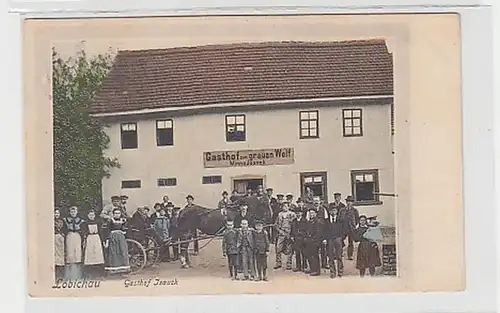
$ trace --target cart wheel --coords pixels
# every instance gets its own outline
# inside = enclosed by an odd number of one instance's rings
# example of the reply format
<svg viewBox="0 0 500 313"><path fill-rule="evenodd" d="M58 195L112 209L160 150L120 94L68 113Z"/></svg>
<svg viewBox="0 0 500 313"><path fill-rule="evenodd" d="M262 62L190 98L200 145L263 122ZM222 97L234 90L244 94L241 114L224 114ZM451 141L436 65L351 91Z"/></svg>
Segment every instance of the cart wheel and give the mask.
<svg viewBox="0 0 500 313"><path fill-rule="evenodd" d="M153 237L147 236L144 243L144 247L146 252L147 258L146 264L145 267L149 267L159 262L160 260L160 246L156 240Z"/></svg>
<svg viewBox="0 0 500 313"><path fill-rule="evenodd" d="M146 253L146 252L143 246L138 242L132 239L126 239L128 248L129 261L131 269L132 272L136 272L139 271L145 267L147 258Z"/></svg>

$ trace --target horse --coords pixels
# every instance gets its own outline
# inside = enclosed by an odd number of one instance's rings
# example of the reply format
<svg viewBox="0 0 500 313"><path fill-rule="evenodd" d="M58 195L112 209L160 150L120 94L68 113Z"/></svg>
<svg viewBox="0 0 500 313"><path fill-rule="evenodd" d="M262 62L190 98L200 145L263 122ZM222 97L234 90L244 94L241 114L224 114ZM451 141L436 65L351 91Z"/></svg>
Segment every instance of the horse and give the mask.
<svg viewBox="0 0 500 313"><path fill-rule="evenodd" d="M177 237L182 242L180 245L181 251L180 256L181 268L189 268L189 260L188 249L189 243L192 239L196 239L196 230L200 230L203 234L211 236L219 234L224 230L227 220L235 220L235 217L239 214L238 209L239 203L235 203L228 207L224 216L219 209L212 209L197 205L188 206L179 211L177 230ZM251 203L248 214L255 217L265 216L261 219L265 222L270 222L270 217L266 218L269 214L265 209L261 212L258 211L257 204Z"/></svg>
<svg viewBox="0 0 500 313"><path fill-rule="evenodd" d="M225 223L227 219L234 219L237 213L233 210L228 210L227 214L225 217L219 209L212 209L196 205L192 205L180 210L178 218L177 232L177 236L182 243L180 245L181 251L180 256L180 260L182 268L189 268L189 260L188 251L189 241L196 238L196 230L200 230L203 234L211 236L219 234L225 227Z"/></svg>

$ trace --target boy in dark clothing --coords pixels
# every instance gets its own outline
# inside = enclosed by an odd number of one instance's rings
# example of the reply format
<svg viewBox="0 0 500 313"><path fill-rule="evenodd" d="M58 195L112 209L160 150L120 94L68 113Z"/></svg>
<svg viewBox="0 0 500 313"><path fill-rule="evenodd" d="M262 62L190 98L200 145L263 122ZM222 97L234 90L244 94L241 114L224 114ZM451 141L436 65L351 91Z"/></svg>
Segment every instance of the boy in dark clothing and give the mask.
<svg viewBox="0 0 500 313"><path fill-rule="evenodd" d="M233 221L227 221L226 229L223 235L222 245L223 255L225 258L227 255L230 276L233 281L238 279L237 275L238 273L237 269L238 263L238 231L234 229L234 225Z"/></svg>
<svg viewBox="0 0 500 313"><path fill-rule="evenodd" d="M295 214L296 214L296 219L292 223L291 237L293 249L295 256L295 267L293 270L294 272L305 271L307 267L307 259L304 251L305 245L304 245L306 226L307 222L303 213L300 208L297 207Z"/></svg>
<svg viewBox="0 0 500 313"><path fill-rule="evenodd" d="M260 221L256 221L255 226L254 239L255 249L255 253L257 272L257 281L263 280L267 282L267 254L269 251L269 244L270 246L268 234L263 228L263 223Z"/></svg>

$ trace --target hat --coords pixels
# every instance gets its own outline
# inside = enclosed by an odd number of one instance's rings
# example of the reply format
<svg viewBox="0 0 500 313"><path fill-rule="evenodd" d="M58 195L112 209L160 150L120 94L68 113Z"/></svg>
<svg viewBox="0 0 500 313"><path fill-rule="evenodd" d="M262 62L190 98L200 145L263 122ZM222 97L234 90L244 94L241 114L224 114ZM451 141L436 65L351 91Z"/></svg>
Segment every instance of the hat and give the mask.
<svg viewBox="0 0 500 313"><path fill-rule="evenodd" d="M347 196L345 200L348 202L354 202L354 198L351 196Z"/></svg>
<svg viewBox="0 0 500 313"><path fill-rule="evenodd" d="M159 206L161 207L161 204L157 202L157 203L154 204L154 208L155 208Z"/></svg>
<svg viewBox="0 0 500 313"><path fill-rule="evenodd" d="M300 196L296 201L296 203L303 202L303 200Z"/></svg>
<svg viewBox="0 0 500 313"><path fill-rule="evenodd" d="M293 194L290 193L286 195L286 198L293 198Z"/></svg>
<svg viewBox="0 0 500 313"><path fill-rule="evenodd" d="M281 199L285 197L284 196L283 194L277 194L276 197Z"/></svg>
<svg viewBox="0 0 500 313"><path fill-rule="evenodd" d="M175 207L175 205L173 209L176 210L180 210L182 208L178 207Z"/></svg>
<svg viewBox="0 0 500 313"><path fill-rule="evenodd" d="M312 206L311 206L309 207L308 207L307 211L312 211L317 212L316 208Z"/></svg>
<svg viewBox="0 0 500 313"><path fill-rule="evenodd" d="M166 207L172 207L173 209L174 206L172 202L167 202Z"/></svg>
<svg viewBox="0 0 500 313"><path fill-rule="evenodd" d="M261 220L255 220L254 224L257 225L263 225L263 221Z"/></svg>
<svg viewBox="0 0 500 313"><path fill-rule="evenodd" d="M125 195L121 195L119 198L122 200L126 200L130 198L129 197Z"/></svg>
<svg viewBox="0 0 500 313"><path fill-rule="evenodd" d="M121 199L120 196L112 196L111 199L113 201L120 200Z"/></svg>
<svg viewBox="0 0 500 313"><path fill-rule="evenodd" d="M185 198L188 199L194 200L194 197L191 195L189 195Z"/></svg>
<svg viewBox="0 0 500 313"><path fill-rule="evenodd" d="M267 188L266 191L273 191L273 188Z"/></svg>
<svg viewBox="0 0 500 313"><path fill-rule="evenodd" d="M226 191L224 191L223 190L222 195L228 195L228 192Z"/></svg>
<svg viewBox="0 0 500 313"><path fill-rule="evenodd" d="M341 193L337 192L335 192L334 195L334 197L339 196L341 196Z"/></svg>

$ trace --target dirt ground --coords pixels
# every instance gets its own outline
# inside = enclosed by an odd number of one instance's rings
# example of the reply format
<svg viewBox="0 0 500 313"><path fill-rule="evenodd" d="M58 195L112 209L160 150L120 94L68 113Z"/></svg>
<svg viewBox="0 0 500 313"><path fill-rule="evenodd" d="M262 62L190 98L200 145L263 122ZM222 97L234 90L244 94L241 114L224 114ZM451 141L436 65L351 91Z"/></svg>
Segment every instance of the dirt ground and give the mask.
<svg viewBox="0 0 500 313"><path fill-rule="evenodd" d="M139 272L132 274L130 278L136 279L145 278L149 278L153 276L164 277L206 278L215 277L222 278L229 277L227 259L222 256L221 243L222 238L217 238L209 242L207 241L200 241L200 250L198 255L191 255L191 263L192 267L188 269L181 269L179 261L164 262L142 270ZM280 279L280 277L285 277L294 276L298 279L303 278L311 279L312 278L329 278L329 270L323 268L321 277L312 277L300 272L295 273L291 271L285 271L283 268L276 270L271 269L275 264L275 255L274 246L272 246L268 258L268 275L270 280ZM357 246L355 243L354 256L354 260L347 260L344 252L344 276L360 275L355 268L356 251ZM382 269L380 266L377 270L377 275L380 275Z"/></svg>

